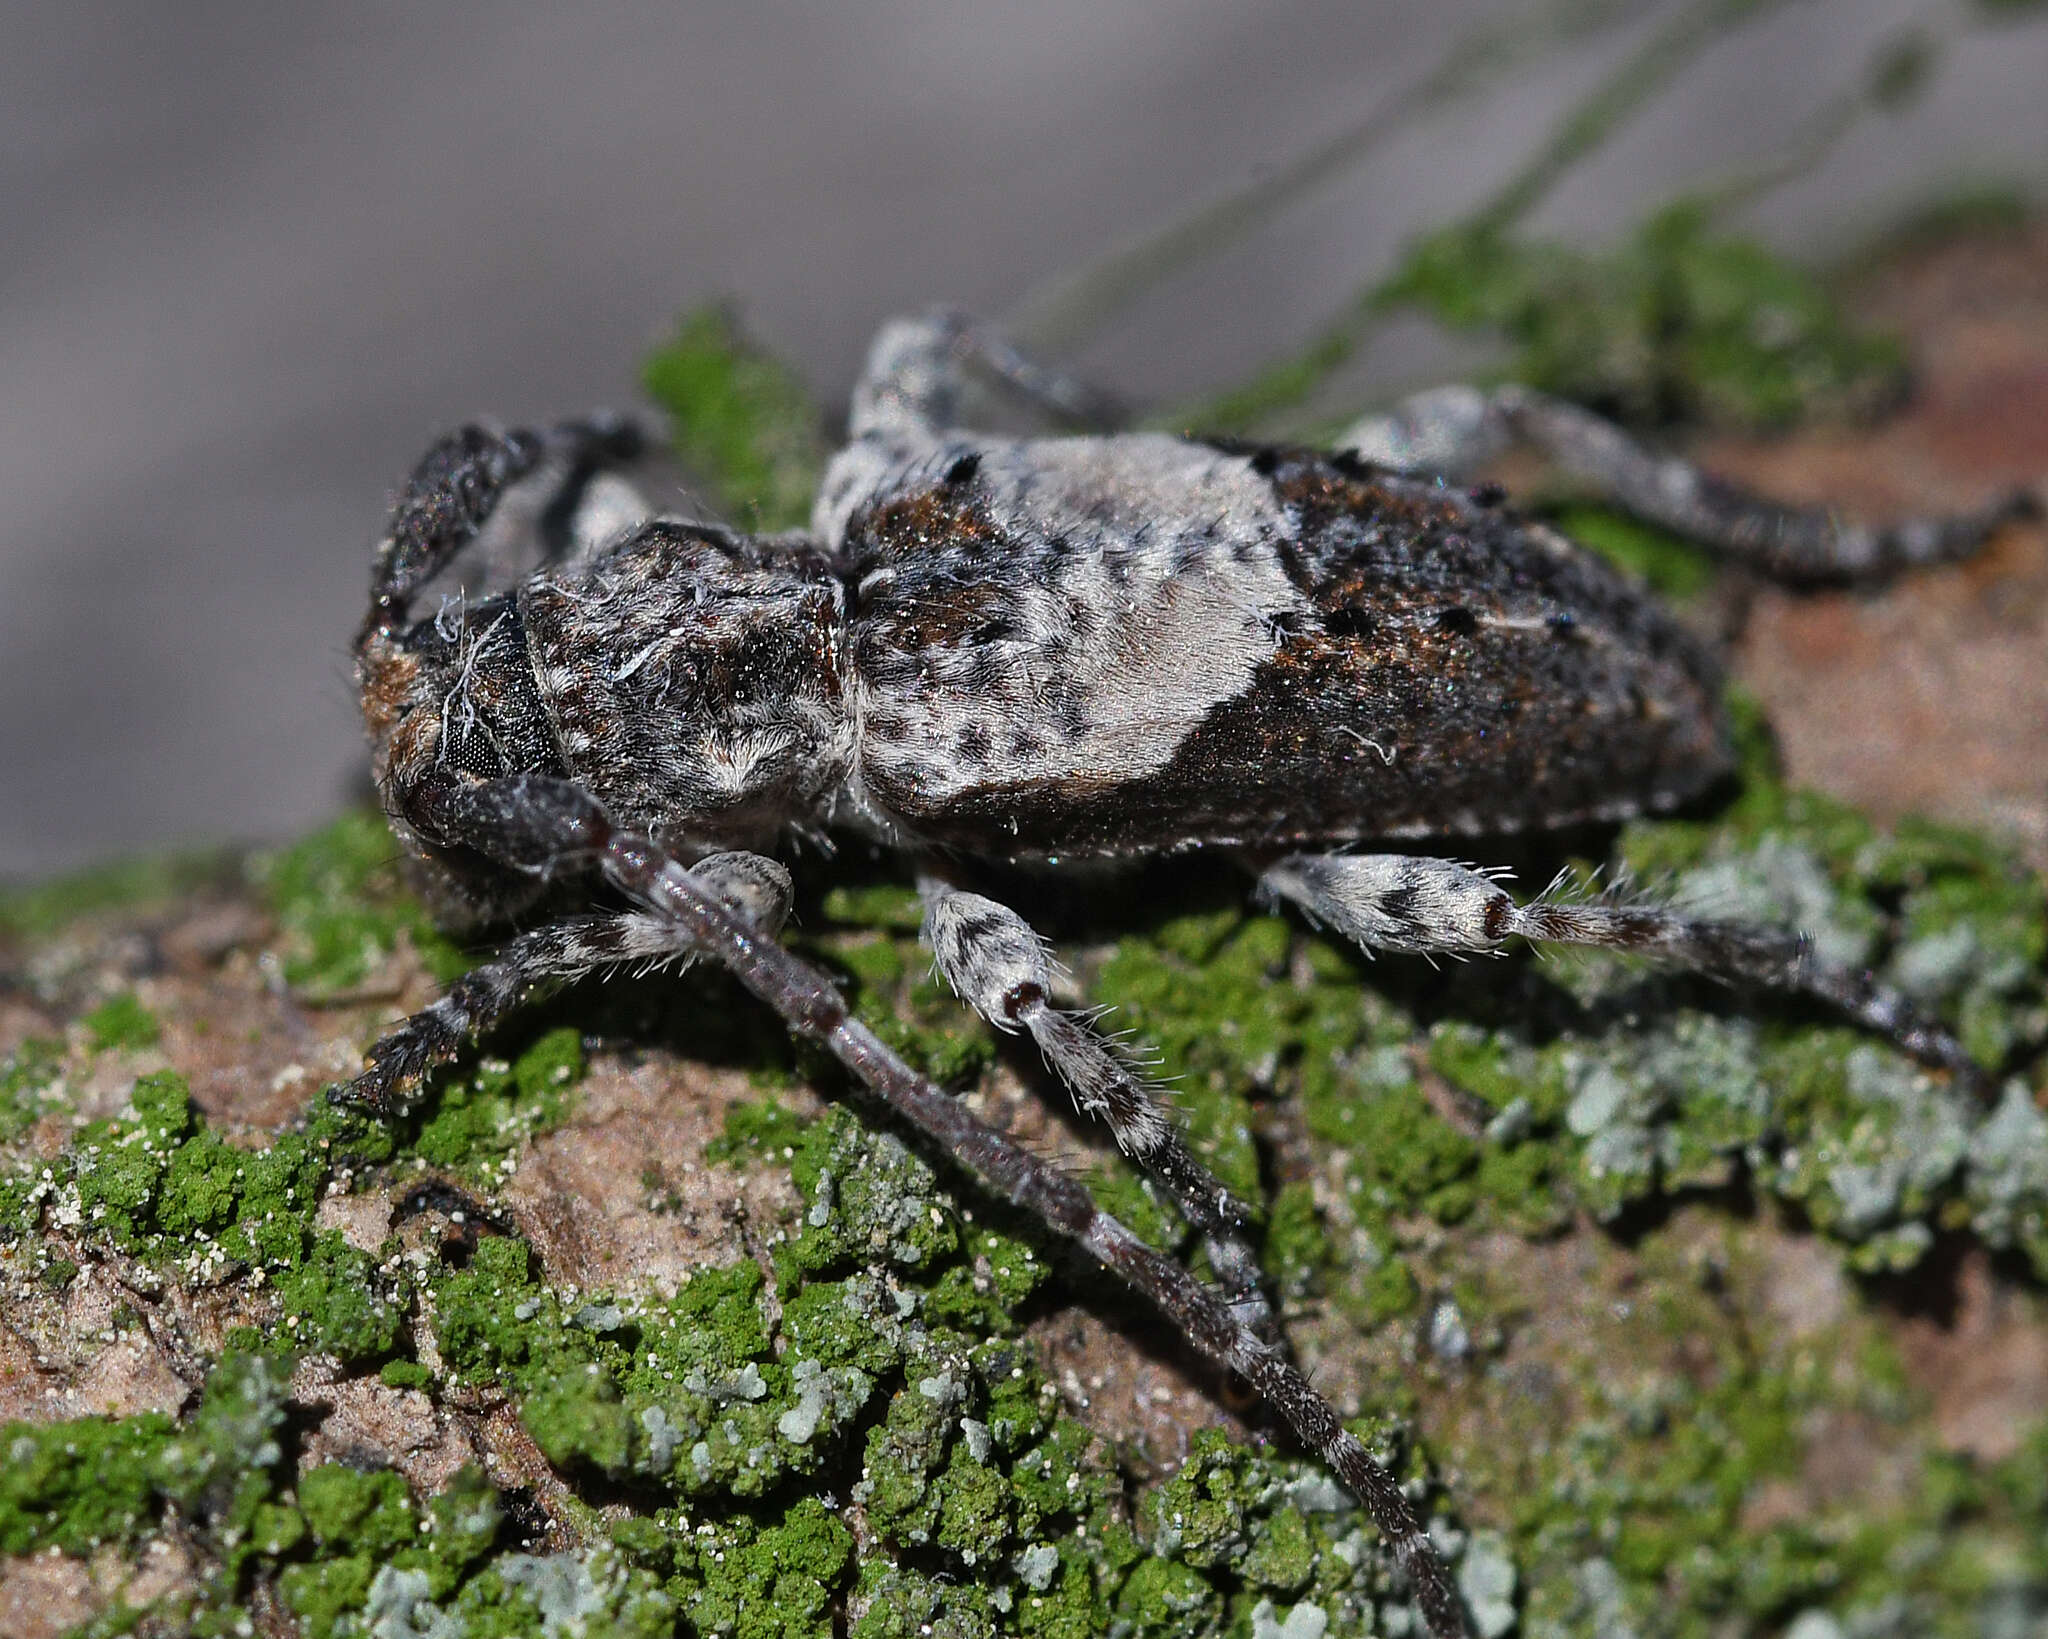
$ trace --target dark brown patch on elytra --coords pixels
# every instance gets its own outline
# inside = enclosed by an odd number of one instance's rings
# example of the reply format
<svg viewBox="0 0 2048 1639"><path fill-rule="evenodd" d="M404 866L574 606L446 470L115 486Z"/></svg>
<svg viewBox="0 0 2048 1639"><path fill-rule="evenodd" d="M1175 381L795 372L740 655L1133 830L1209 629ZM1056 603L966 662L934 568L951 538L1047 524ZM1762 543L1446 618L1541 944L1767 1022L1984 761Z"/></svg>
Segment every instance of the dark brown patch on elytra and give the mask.
<svg viewBox="0 0 2048 1639"><path fill-rule="evenodd" d="M973 493L961 493L962 486L943 484L900 493L857 511L847 522L846 555L857 564L884 563L896 558L995 546L1003 536ZM953 464L956 471L965 459Z"/></svg>
<svg viewBox="0 0 2048 1639"><path fill-rule="evenodd" d="M853 665L882 687L903 684L916 676L928 651L983 648L1010 637L1015 605L1000 576L975 572L1006 557L1010 545L974 490L951 483L951 475L970 459L964 456L949 470L947 483L901 493L857 511L848 522L846 538L847 580L856 587L874 576L868 590L857 594L851 624ZM953 565L952 573L933 573L934 565Z"/></svg>
<svg viewBox="0 0 2048 1639"><path fill-rule="evenodd" d="M1301 518L1305 531L1319 527L1338 517L1375 519L1417 533L1458 527L1470 514L1462 496L1427 483L1395 479L1381 473L1347 451L1331 455L1305 450L1291 450L1284 453L1271 475L1277 497Z"/></svg>

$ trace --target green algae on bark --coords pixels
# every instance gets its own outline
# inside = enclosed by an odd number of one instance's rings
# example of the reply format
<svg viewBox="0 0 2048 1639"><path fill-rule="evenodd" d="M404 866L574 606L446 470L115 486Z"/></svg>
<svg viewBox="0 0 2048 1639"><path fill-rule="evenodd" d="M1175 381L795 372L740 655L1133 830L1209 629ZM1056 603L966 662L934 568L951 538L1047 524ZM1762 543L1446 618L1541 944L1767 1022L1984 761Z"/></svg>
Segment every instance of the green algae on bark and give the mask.
<svg viewBox="0 0 2048 1639"><path fill-rule="evenodd" d="M283 974L288 982L316 996L345 993L359 985L404 942L409 943L439 979L452 980L468 967L461 950L436 927L429 913L403 885L399 848L381 814L356 808L292 847L258 858L255 874L283 933Z"/></svg>
<svg viewBox="0 0 2048 1639"><path fill-rule="evenodd" d="M1033 1236L981 1228L902 1145L836 1108L801 1135L792 1164L806 1203L795 1230L773 1248L774 1291L752 1262L698 1272L668 1300L562 1293L544 1284L523 1241L487 1236L466 1268L441 1272L427 1302L445 1394L489 1384L511 1392L536 1443L567 1477L628 1484L643 1510L606 1545L547 1557L492 1551L498 1509L488 1490L416 1500L399 1476L324 1465L287 1484L276 1439L285 1369L260 1357L220 1365L189 1428L161 1416L12 1428L10 1488L0 1500L0 1543L17 1552L137 1541L176 1512L205 1525L222 1567L185 1609L225 1620L252 1576L266 1576L313 1634L375 1633L396 1612L421 1632L549 1632L551 1601L566 1600L604 1631L829 1634L837 1611L856 1610L856 1632L889 1632L927 1607L945 1581L968 1581L1005 1632L1087 1634L1113 1604L1148 1632L1178 1619L1186 1580L1157 1567L1180 1552L1167 1526L1134 1539L1127 1490L1097 1439L1063 1413L1017 1338L1018 1316L1049 1271ZM1242 1532L1250 1568L1197 1554L1205 1607L1250 1609L1259 1594L1306 1589L1304 1528L1289 1510L1267 1527L1256 1499L1310 1493L1342 1541L1363 1543L1356 1513L1309 1464L1237 1454L1256 1515ZM1359 1614L1395 1597L1377 1551L1332 1560L1317 1593ZM174 1135L188 1124L173 1087L144 1089L141 1118ZM820 1481L858 1507L862 1543L813 1492ZM437 1511L478 1517L452 1560L448 1525L429 1535ZM316 1239L303 1269L347 1251Z"/></svg>
<svg viewBox="0 0 2048 1639"><path fill-rule="evenodd" d="M355 1134L360 1125L337 1113L281 1135L265 1150L244 1150L228 1145L200 1119L183 1077L162 1071L137 1080L125 1113L79 1126L53 1163L27 1170L33 1181L19 1200L18 1215L4 1229L15 1235L31 1234L45 1221L86 1241L172 1265L193 1279L235 1268L295 1269L309 1246L309 1225L328 1166L326 1151L337 1136Z"/></svg>
<svg viewBox="0 0 2048 1639"><path fill-rule="evenodd" d="M1798 1622L1875 1635L1978 1633L2048 1613L2037 1469L2048 1422L2039 1422L2010 1455L1986 1462L1948 1450L1927 1426L1927 1391L1912 1386L1874 1309L1854 1306L1818 1327L1809 1316L1788 1326L1771 1290L1789 1250L1780 1231L1695 1210L1650 1233L1632 1250L1609 1245L1580 1277L1591 1289L1572 1307L1573 1337L1547 1352L1541 1380L1494 1374L1473 1385L1489 1432L1487 1450L1468 1452L1467 1486L1504 1504L1504 1526L1524 1580L1523 1631L1528 1634L1798 1632Z"/></svg>
<svg viewBox="0 0 2048 1639"><path fill-rule="evenodd" d="M110 998L87 1015L83 1022L93 1046L101 1050L112 1048L145 1049L156 1045L160 1039L160 1023L131 991L123 991Z"/></svg>
<svg viewBox="0 0 2048 1639"><path fill-rule="evenodd" d="M1197 1106L1217 1087L1290 1092L1307 1137L1341 1155L1351 1229L1418 1217L1453 1225L1473 1211L1520 1229L1557 1223L1577 1207L1606 1217L1662 1196L1745 1178L1796 1206L1861 1269L1910 1267L1943 1231L1966 1230L2048 1272L2048 1200L2038 1185L2046 1131L2024 1080L2014 1076L1991 1112L1878 1043L1779 999L1743 997L1617 959L1580 956L1500 973L1467 967L1420 985L1412 963L1371 968L1332 946L1290 966L1285 926L1224 911L1169 922L1118 949L1095 973L1094 993L1161 1047L1165 1068ZM1915 821L1883 834L1840 805L1777 785L1753 751L1745 794L1716 822L1639 822L1623 830L1616 857L1661 893L1720 915L1796 919L1831 960L1871 965L1922 1005L1956 1019L1971 1050L1991 1065L2048 1037L2048 914L2039 880L2009 855L1973 836ZM1463 1107L1465 1120L1447 1119L1431 1078Z"/></svg>
<svg viewBox="0 0 2048 1639"><path fill-rule="evenodd" d="M1616 243L1593 247L1532 235L1482 213L1424 233L1408 245L1393 270L1362 289L1307 348L1174 419L1207 431L1251 434L1296 422L1352 359L1373 328L1404 312L1420 312L1448 330L1496 339L1506 350L1493 375L1580 402L1629 424L1701 424L1753 431L1779 430L1807 420L1865 419L1896 404L1907 388L1906 351L1891 337L1869 333L1850 320L1828 282L1750 238L1717 227L1712 202L1680 198L1657 210Z"/></svg>
<svg viewBox="0 0 2048 1639"><path fill-rule="evenodd" d="M717 1157L790 1170L803 1205L754 1260L698 1271L670 1295L561 1289L519 1238L485 1233L464 1269L358 1252L312 1221L343 1160L353 1188L430 1163L492 1189L491 1162L559 1121L585 1057L580 1032L557 1024L438 1078L417 1114L385 1134L329 1110L256 1152L223 1144L172 1074L139 1080L126 1112L77 1128L13 1226L231 1281L265 1269L291 1343L445 1404L501 1395L579 1501L581 1541L544 1554L516 1547L487 1485L464 1505L479 1526L452 1561L418 1524L456 1503L413 1495L396 1476L263 1463L245 1494L169 1475L209 1413L15 1428L21 1548L136 1542L193 1508L221 1569L186 1600L189 1620L226 1627L256 1586L272 1586L312 1633L547 1633L550 1611L579 1610L593 1632L865 1632L1336 1634L1399 1630L1404 1612L1371 1532L1318 1467L1204 1434L1177 1476L1136 1484L1043 1380L1018 1325L1056 1292L1054 1250L1033 1227L940 1184L925 1162L843 1109L800 1120L767 1099L734 1105ZM1297 1313L1324 1305L1391 1342L1412 1334L1433 1384L1419 1396L1372 1368L1374 1398L1412 1414L1456 1396L1455 1376L1511 1349L1524 1318L1488 1275L1488 1236L1556 1236L1580 1211L1612 1212L1726 1183L1734 1166L1793 1204L1848 1263L1907 1264L1944 1232L2024 1251L2039 1243L2048 1135L2021 1089L1987 1120L1873 1043L1801 1016L1759 1017L1694 985L1630 972L1495 965L1438 978L1361 958L1272 918L1213 907L1173 915L1084 962L1092 989L1159 1045L1205 1154L1266 1205L1265 1255ZM1947 1463L1881 1519L1753 1526L1747 1513L1804 1446L1803 1421L1874 1402L1756 1337L1696 1370L1612 1384L1582 1362L1570 1438L1517 1440L1521 1410L1493 1407L1504 1464L1461 1437L1447 1492L1473 1524L1438 1528L1486 1630L1691 1632L1718 1619L1780 1624L1802 1610L1897 1609L1939 1624L2040 1582L2005 1551L2042 1517L2021 1460ZM1885 834L1758 775L1723 820L1631 827L1620 851L1796 901L1825 933L1916 971L2016 1042L2038 1029L2040 900L1994 849L1925 827ZM808 938L878 1016L924 986L900 894L840 895ZM1729 1316L1680 1292L1664 1335L1711 1338ZM20 1054L12 1074L45 1090L63 1074L48 1044ZM1319 1175L1267 1181L1290 1127ZM1162 1241L1185 1239L1169 1208L1147 1196ZM941 997L911 1009L942 1034Z"/></svg>
<svg viewBox="0 0 2048 1639"><path fill-rule="evenodd" d="M512 1387L533 1438L563 1471L640 1482L673 1502L654 1516L668 1537L634 1536L643 1562L670 1566L668 1585L686 1613L732 1599L723 1583L767 1585L766 1572L710 1574L706 1538L759 1557L756 1532L785 1560L794 1520L840 1529L797 1481L826 1482L859 1511L860 1550L812 1549L830 1597L763 1605L766 1624L843 1600L858 1608L854 1632L888 1632L934 1603L925 1576L948 1567L999 1631L1088 1633L1117 1598L1155 1610L1133 1570L1176 1549L1133 1539L1129 1494L1099 1442L1065 1414L1017 1338L1019 1319L1050 1271L1035 1234L980 1226L898 1141L837 1108L792 1137L790 1165L805 1202L794 1231L770 1245L771 1284L752 1262L696 1274L668 1301L582 1301L576 1313L546 1288L520 1242L488 1239L469 1269L446 1276L435 1293L438 1352L458 1376ZM1260 1486L1307 1485L1343 1515L1345 1540L1360 1532L1358 1517L1307 1464L1262 1458ZM1357 1609L1393 1596L1376 1550L1331 1576ZM1214 1565L1206 1597L1221 1612L1266 1587ZM735 1142L778 1126L740 1105ZM696 1592L682 1569L689 1556L712 1586ZM829 1628L740 1626L732 1631L827 1632Z"/></svg>
<svg viewBox="0 0 2048 1639"><path fill-rule="evenodd" d="M62 1098L61 1079L65 1056L64 1043L48 1037L30 1036L0 1063L0 1145L14 1140Z"/></svg>
<svg viewBox="0 0 2048 1639"><path fill-rule="evenodd" d="M400 1128L405 1147L429 1166L463 1174L490 1188L501 1185L523 1144L557 1127L568 1115L572 1092L585 1067L581 1032L569 1025L545 1029L509 1059L483 1054L463 1073L444 1073L432 1079L428 1096L406 1117Z"/></svg>

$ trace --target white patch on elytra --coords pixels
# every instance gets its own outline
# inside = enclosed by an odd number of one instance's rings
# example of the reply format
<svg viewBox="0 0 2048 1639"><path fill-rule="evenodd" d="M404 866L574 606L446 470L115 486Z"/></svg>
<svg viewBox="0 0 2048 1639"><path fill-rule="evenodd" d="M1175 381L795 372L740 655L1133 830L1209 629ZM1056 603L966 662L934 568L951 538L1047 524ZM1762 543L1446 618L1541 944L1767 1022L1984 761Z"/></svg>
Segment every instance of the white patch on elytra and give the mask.
<svg viewBox="0 0 2048 1639"><path fill-rule="evenodd" d="M1293 530L1269 483L1243 458L1159 433L977 444L972 495L1010 555L984 581L1000 592L1008 636L932 646L909 681L855 677L849 692L857 726L886 715L909 729L893 741L862 732L859 771L875 787L914 794L920 810L980 788L1064 784L1098 787L1138 779L1162 769L1215 708L1241 695L1276 648L1284 618L1311 612L1280 566L1276 548ZM961 450L949 445L906 456L881 485L883 495L929 491ZM881 568L862 583L915 604L915 595ZM964 735L978 742L975 756L955 752Z"/></svg>

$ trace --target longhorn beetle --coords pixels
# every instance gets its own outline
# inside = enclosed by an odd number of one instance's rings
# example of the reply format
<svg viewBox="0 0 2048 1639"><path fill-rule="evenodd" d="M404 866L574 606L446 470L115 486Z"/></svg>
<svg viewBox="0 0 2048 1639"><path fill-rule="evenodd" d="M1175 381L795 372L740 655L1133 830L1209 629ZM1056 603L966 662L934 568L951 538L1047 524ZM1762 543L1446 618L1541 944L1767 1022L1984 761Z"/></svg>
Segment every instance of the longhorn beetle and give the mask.
<svg viewBox="0 0 2048 1639"><path fill-rule="evenodd" d="M1189 1147L1162 1092L1082 1013L1055 1005L1053 958L1019 914L965 885L974 858L1041 866L1203 849L1241 860L1265 895L1375 951L1485 953L1514 938L1640 952L1735 983L1814 996L1926 1064L1983 1083L1955 1037L1870 975L1826 965L1796 932L1699 918L1648 901L1547 893L1519 903L1488 870L1379 846L1547 828L1666 810L1704 791L1731 763L1715 657L1636 583L1556 532L1453 480L1512 439L1531 443L1630 511L1791 581L1868 578L1965 555L2019 505L1875 530L1755 499L1569 405L1518 389L1427 393L1358 428L1347 451L1254 447L1148 432L1033 438L984 436L956 424L959 390L979 370L1062 417L1091 420L1099 401L963 315L941 312L884 326L853 395L847 442L827 468L807 533L757 537L649 513L616 471L640 450L631 424L599 416L536 433L467 426L433 447L404 486L376 555L372 600L354 646L377 786L394 829L451 917L526 929L375 1046L343 1097L391 1111L427 1071L544 985L638 960L715 960L981 1182L1077 1243L1156 1305L1197 1350L1245 1377L1359 1498L1388 1539L1438 1639L1465 1629L1453 1583L1403 1492L1281 1350L1246 1237L1249 1214ZM1209 1286L1098 1208L1083 1185L986 1126L854 1019L831 980L778 943L792 881L766 849L838 831L871 839L912 863L937 971L996 1029L1029 1033L1053 1071L1204 1235L1218 1282ZM478 589L464 571L521 549L537 566Z"/></svg>

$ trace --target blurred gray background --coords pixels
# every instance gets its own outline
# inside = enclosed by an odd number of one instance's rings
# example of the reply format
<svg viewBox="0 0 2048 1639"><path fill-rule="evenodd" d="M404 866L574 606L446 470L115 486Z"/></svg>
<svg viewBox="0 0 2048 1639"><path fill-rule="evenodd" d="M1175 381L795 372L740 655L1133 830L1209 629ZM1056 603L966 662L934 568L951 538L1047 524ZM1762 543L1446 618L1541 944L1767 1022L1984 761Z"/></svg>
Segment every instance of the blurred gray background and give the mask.
<svg viewBox="0 0 2048 1639"><path fill-rule="evenodd" d="M1002 316L1142 230L1164 224L1314 147L1426 72L1466 33L1543 7L1377 0L1047 0L953 8L911 0L808 6L278 5L0 5L0 878L23 878L125 851L216 839L285 837L335 809L361 776L345 646L362 598L368 547L392 488L433 433L478 412L512 419L630 401L639 357L679 308L732 292L756 334L802 367L828 404L842 396L878 318L942 298ZM1866 121L1813 173L1769 196L1746 220L1774 243L1819 255L1967 182L2048 189L2048 16L2037 6L1988 31L1961 0L1797 0L1715 45L1547 202L1534 228L1611 233L1669 194L1769 156L1826 97L1861 75L1873 43L1917 20L1955 35L1928 92L1901 114ZM1086 370L1141 403L1222 386L1310 334L1413 233L1484 197L1571 104L1675 11L1646 0L1606 31L1442 108L1227 250L1156 287L1080 350ZM1405 379L1443 355L1417 335L1378 362Z"/></svg>

